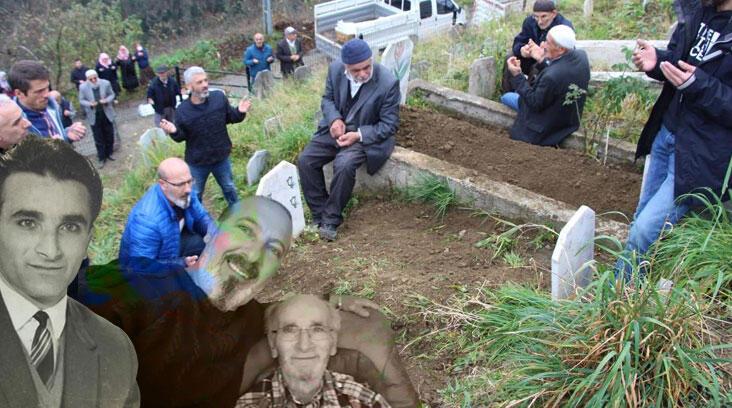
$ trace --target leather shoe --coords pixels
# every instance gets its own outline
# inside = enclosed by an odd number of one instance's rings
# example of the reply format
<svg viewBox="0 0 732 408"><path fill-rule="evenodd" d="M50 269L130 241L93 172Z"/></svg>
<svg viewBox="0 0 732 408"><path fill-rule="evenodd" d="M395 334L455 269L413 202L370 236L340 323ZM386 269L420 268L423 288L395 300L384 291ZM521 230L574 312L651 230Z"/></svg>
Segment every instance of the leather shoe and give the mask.
<svg viewBox="0 0 732 408"><path fill-rule="evenodd" d="M323 224L319 229L319 235L320 239L327 241L335 241L337 236L337 226L330 224Z"/></svg>
<svg viewBox="0 0 732 408"><path fill-rule="evenodd" d="M107 157L107 160L111 161L115 161L115 157L114 159L111 155Z"/></svg>

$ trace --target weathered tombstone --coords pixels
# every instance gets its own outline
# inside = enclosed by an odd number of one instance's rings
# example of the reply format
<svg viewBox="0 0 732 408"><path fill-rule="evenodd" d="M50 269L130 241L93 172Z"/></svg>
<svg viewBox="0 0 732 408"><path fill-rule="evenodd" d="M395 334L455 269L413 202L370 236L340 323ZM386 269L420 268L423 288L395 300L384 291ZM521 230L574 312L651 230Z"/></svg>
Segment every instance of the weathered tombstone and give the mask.
<svg viewBox="0 0 732 408"><path fill-rule="evenodd" d="M430 62L425 60L421 60L414 63L410 71L410 75L411 79L423 79L427 72L431 66Z"/></svg>
<svg viewBox="0 0 732 408"><path fill-rule="evenodd" d="M305 226L305 220L298 174L296 166L286 161L282 161L265 175L260 181L257 190L256 195L265 196L277 201L286 207L292 216L293 228L293 237L297 237L303 230Z"/></svg>
<svg viewBox="0 0 732 408"><path fill-rule="evenodd" d="M249 160L247 166L247 181L250 186L257 182L260 178L261 174L265 167L269 154L267 150L257 150L252 156Z"/></svg>
<svg viewBox="0 0 732 408"><path fill-rule="evenodd" d="M264 131L265 137L271 137L284 129L282 125L280 116L275 116L269 118L264 121Z"/></svg>
<svg viewBox="0 0 732 408"><path fill-rule="evenodd" d="M495 90L496 82L496 68L495 59L491 57L477 59L471 64L469 78L469 93L473 95L488 99L491 98Z"/></svg>
<svg viewBox="0 0 732 408"><path fill-rule="evenodd" d="M308 80L311 76L312 74L310 68L307 66L303 65L296 68L295 69L293 75L294 79L298 82L302 82Z"/></svg>
<svg viewBox="0 0 732 408"><path fill-rule="evenodd" d="M592 209L586 206L581 206L562 229L559 235L552 257L551 293L553 299L565 299L576 293L576 289L586 287L591 281L592 271L588 264L594 257L595 213Z"/></svg>
<svg viewBox="0 0 732 408"><path fill-rule="evenodd" d="M588 19L592 17L594 5L592 0L584 0L583 9L583 16Z"/></svg>
<svg viewBox="0 0 732 408"><path fill-rule="evenodd" d="M381 59L381 64L391 71L400 82L400 87L401 97L400 104L404 105L406 103L407 91L410 73L411 61L414 45L410 39L407 38L390 44L386 49Z"/></svg>
<svg viewBox="0 0 732 408"><path fill-rule="evenodd" d="M140 145L140 151L142 155L144 164L148 166L152 163L151 157L152 153L160 146L169 143L170 139L162 129L154 126L143 133L138 141L138 145Z"/></svg>
<svg viewBox="0 0 732 408"><path fill-rule="evenodd" d="M262 99L268 97L271 93L272 89L274 85L274 78L271 71L267 70L258 72L255 78L253 86L254 92L257 97Z"/></svg>

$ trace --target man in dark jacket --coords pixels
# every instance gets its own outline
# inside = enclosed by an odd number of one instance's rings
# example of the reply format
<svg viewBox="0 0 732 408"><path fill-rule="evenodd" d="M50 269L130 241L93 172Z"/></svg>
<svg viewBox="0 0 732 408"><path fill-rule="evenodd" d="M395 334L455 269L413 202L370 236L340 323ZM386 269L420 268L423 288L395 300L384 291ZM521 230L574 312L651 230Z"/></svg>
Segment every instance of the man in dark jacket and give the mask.
<svg viewBox="0 0 732 408"><path fill-rule="evenodd" d="M74 62L74 67L70 75L70 79L78 91L80 85L86 81L86 72L88 68L84 66L81 60L77 58Z"/></svg>
<svg viewBox="0 0 732 408"><path fill-rule="evenodd" d="M282 74L285 78L291 75L296 67L304 65L302 59L302 45L300 39L297 38L297 30L292 27L287 27L284 32L285 38L277 43L276 58L280 61Z"/></svg>
<svg viewBox="0 0 732 408"><path fill-rule="evenodd" d="M193 189L197 193L200 202L208 176L212 173L220 186L226 201L230 205L238 201L238 195L234 181L229 157L232 145L226 125L230 123L238 123L243 121L252 102L243 98L236 109L230 105L227 97L220 91L209 92L207 75L201 67L193 66L184 71L184 81L190 94L189 98L180 104L176 111L175 125L166 119L161 120L160 127L177 142L186 141L185 160L189 165L194 181Z"/></svg>
<svg viewBox="0 0 732 408"><path fill-rule="evenodd" d="M522 73L520 62L517 57L511 57L507 62L512 84L516 91L504 94L501 98L502 102L519 113L510 131L511 138L538 145L551 146L557 145L570 134L578 129L585 99L584 95L578 95L575 101L565 104L572 84L586 91L590 76L590 68L585 51L575 49L575 33L569 26L558 25L550 30L545 41L540 47L532 47L532 55L541 62L538 67L540 71L531 85Z"/></svg>
<svg viewBox="0 0 732 408"><path fill-rule="evenodd" d="M710 191L725 200L730 198L722 186L732 153L732 0L706 0L701 2L679 1L679 22L666 51L656 49L644 40L638 40L638 46L633 55L634 64L652 78L664 82L664 87L641 134L636 153L636 159L650 153L647 172L625 250L616 265L616 271L624 273L627 278L638 255L642 255L658 237L666 224L675 224L698 200L682 196L688 193L701 193L709 196Z"/></svg>
<svg viewBox="0 0 732 408"><path fill-rule="evenodd" d="M533 13L525 18L523 22L521 31L514 39L511 51L511 54L521 62L521 72L529 77L529 81L531 84L537 73L534 67L538 61L531 56L531 52L532 47L538 47L542 42L546 41L548 31L555 26L560 25L565 25L573 28L572 22L557 12L554 0L537 0L533 6ZM504 68L502 87L503 94L514 90L510 80L511 76L507 64Z"/></svg>
<svg viewBox="0 0 732 408"><path fill-rule="evenodd" d="M175 118L176 96L180 94L180 88L174 78L170 78L168 72L168 67L164 65L156 67L156 77L150 83L147 90L147 97L148 103L152 105L155 111L154 120L155 126L159 127L160 123L163 118L170 122L174 122Z"/></svg>

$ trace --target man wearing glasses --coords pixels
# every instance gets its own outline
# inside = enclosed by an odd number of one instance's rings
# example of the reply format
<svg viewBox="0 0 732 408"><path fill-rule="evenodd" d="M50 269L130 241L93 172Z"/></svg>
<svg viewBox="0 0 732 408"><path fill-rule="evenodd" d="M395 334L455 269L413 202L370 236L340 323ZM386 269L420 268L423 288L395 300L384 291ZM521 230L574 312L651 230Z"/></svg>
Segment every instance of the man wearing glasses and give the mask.
<svg viewBox="0 0 732 408"><path fill-rule="evenodd" d="M187 267L193 265L205 246L204 238L215 231L215 223L200 202L196 194L191 194L193 181L189 167L181 158L169 158L162 161L158 168L158 182L152 185L130 212L120 245L119 260L123 267L134 267L138 270L144 270L140 264L153 260L159 264L171 264Z"/></svg>
<svg viewBox="0 0 732 408"><path fill-rule="evenodd" d="M245 394L237 401L236 408L259 407L347 407L391 407L381 395L370 390L368 386L357 382L351 376L327 370L329 359L337 352L337 334L340 327L340 315L333 305L312 295L297 295L270 306L265 313L265 328L271 355L277 362L277 367L270 373L264 376Z"/></svg>
<svg viewBox="0 0 732 408"><path fill-rule="evenodd" d="M554 0L536 0L533 6L533 13L525 18L523 22L521 31L514 39L513 45L508 57L513 56L520 60L522 73L528 76L529 82L532 83L537 71L534 67L538 61L532 57L532 50L540 48L541 43L546 41L548 31L555 26L560 25L565 25L573 28L572 22L557 12ZM502 93L511 92L515 90L510 80L511 76L507 63L504 67L502 86Z"/></svg>

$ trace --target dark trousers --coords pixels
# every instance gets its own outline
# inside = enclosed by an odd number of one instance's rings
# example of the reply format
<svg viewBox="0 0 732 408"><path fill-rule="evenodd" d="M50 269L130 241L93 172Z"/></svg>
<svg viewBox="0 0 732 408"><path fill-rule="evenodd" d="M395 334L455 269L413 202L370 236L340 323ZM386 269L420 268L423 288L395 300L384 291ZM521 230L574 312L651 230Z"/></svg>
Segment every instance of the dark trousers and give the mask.
<svg viewBox="0 0 732 408"><path fill-rule="evenodd" d="M180 242L180 256L185 257L196 255L200 255L205 247L205 243L202 236L198 235L199 234L189 232L187 228L184 227L181 233Z"/></svg>
<svg viewBox="0 0 732 408"><path fill-rule="evenodd" d="M350 199L355 182L356 169L367 160L364 146L359 142L345 148L339 148L335 143L327 144L314 139L310 142L299 156L298 167L300 180L305 198L316 223L330 224L338 226L343 222L342 212ZM322 167L333 160L333 177L330 187L330 195L326 189Z"/></svg>
<svg viewBox="0 0 732 408"><path fill-rule="evenodd" d="M105 160L112 155L114 144L114 131L113 124L108 119L103 110L99 110L96 112L95 123L92 127L93 135L98 156L99 161Z"/></svg>

